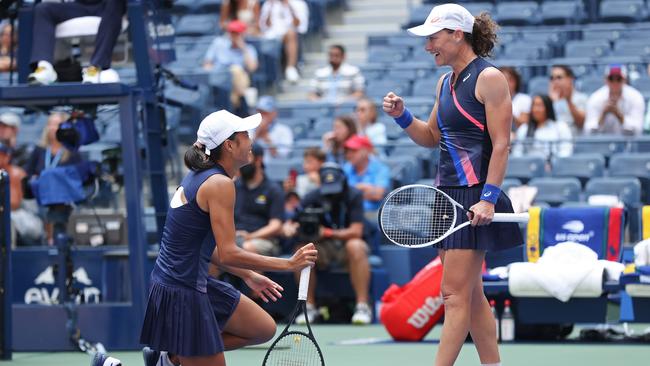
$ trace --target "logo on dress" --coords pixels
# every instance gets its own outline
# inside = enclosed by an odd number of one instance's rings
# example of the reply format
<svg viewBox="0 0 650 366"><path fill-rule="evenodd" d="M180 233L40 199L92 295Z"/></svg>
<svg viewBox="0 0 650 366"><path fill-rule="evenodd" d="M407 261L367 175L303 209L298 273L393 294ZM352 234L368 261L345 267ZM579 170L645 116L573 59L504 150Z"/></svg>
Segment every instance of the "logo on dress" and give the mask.
<svg viewBox="0 0 650 366"><path fill-rule="evenodd" d="M463 79L462 82L465 82L471 75L471 73L467 74Z"/></svg>

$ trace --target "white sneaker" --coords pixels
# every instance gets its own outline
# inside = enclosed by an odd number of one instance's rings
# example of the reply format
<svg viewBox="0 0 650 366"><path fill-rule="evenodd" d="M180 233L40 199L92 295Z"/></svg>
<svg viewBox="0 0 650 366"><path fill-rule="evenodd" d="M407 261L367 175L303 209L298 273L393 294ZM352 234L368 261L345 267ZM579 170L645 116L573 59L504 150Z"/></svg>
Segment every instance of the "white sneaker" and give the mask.
<svg viewBox="0 0 650 366"><path fill-rule="evenodd" d="M53 83L56 81L58 76L51 63L46 61L38 61L37 67L35 71L28 75L28 83L36 85L48 85Z"/></svg>
<svg viewBox="0 0 650 366"><path fill-rule="evenodd" d="M318 309L313 305L311 304L307 304L306 307L306 314L308 318L310 324L314 323L318 317L319 315ZM300 313L296 318L295 323L301 325L302 325L306 324L305 315L305 313Z"/></svg>
<svg viewBox="0 0 650 366"><path fill-rule="evenodd" d="M358 325L366 325L371 323L372 319L372 312L368 304L364 303L358 303L355 308L355 311L352 317L351 322Z"/></svg>
<svg viewBox="0 0 650 366"><path fill-rule="evenodd" d="M91 83L95 84L100 83L115 83L120 81L119 74L115 70L110 68L105 70L102 70L98 67L92 65L85 67L82 71L82 77L83 75L82 83Z"/></svg>
<svg viewBox="0 0 650 366"><path fill-rule="evenodd" d="M295 66L290 66L286 68L285 73L285 79L292 83L296 83L299 80L300 76Z"/></svg>

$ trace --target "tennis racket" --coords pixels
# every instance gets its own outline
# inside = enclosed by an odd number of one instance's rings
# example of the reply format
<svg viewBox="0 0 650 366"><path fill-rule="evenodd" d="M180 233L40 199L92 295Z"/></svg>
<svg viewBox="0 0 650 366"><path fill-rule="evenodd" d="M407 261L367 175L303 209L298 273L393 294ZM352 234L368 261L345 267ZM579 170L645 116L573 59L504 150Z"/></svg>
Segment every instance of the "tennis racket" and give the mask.
<svg viewBox="0 0 650 366"><path fill-rule="evenodd" d="M414 248L433 245L441 241L453 233L471 224L469 220L463 222L459 217L459 212L467 214L468 210L439 189L425 185L415 184L401 187L389 193L379 210L378 218L380 230L391 242L401 246ZM528 213L517 214L511 213L495 213L492 222L527 222L529 218Z"/></svg>
<svg viewBox="0 0 650 366"><path fill-rule="evenodd" d="M312 332L307 314L306 303L311 267L305 267L301 272L298 296L298 301L288 324L279 336L273 343L267 352L263 361L263 366L323 366L325 365L322 353ZM304 313L308 333L297 330L290 330L297 316L301 311Z"/></svg>

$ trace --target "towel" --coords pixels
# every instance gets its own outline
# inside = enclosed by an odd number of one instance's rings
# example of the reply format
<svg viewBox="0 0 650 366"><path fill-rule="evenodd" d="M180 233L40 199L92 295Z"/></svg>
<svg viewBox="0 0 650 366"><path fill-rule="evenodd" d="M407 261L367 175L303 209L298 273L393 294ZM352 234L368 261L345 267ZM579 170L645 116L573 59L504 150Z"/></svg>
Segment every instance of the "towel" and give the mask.
<svg viewBox="0 0 650 366"><path fill-rule="evenodd" d="M599 261L595 252L586 246L573 242L563 242L545 249L543 254L536 263L514 263L510 265L509 280L509 290L515 296L540 296L540 290L564 302L568 301L572 296L589 297L599 297L602 293L602 286L603 276L606 266L603 261ZM608 265L613 273L617 273L617 268L619 277L623 267L619 266Z"/></svg>
<svg viewBox="0 0 650 366"><path fill-rule="evenodd" d="M642 266L646 266L650 265L650 239L646 239L641 241L634 246L634 262L637 267Z"/></svg>

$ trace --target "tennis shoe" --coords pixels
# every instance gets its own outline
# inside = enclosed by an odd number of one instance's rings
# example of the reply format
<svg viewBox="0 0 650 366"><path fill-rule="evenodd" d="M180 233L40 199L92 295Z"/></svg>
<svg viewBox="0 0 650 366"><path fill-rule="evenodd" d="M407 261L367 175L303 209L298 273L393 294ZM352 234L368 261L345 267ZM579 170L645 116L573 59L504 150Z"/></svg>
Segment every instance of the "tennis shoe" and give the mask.
<svg viewBox="0 0 650 366"><path fill-rule="evenodd" d="M58 76L51 63L47 61L38 61L37 67L35 71L28 75L28 83L34 85L48 85L53 83L57 81Z"/></svg>
<svg viewBox="0 0 650 366"><path fill-rule="evenodd" d="M106 355L106 354L100 352L96 352L91 361L91 366L122 366L122 365L121 361L115 358Z"/></svg>
<svg viewBox="0 0 650 366"><path fill-rule="evenodd" d="M368 304L364 303L358 303L355 308L355 311L352 317L351 322L357 325L366 325L371 323L372 319L372 312Z"/></svg>
<svg viewBox="0 0 650 366"><path fill-rule="evenodd" d="M297 83L300 78L300 76L295 66L290 66L285 69L285 77L289 82L293 84Z"/></svg>
<svg viewBox="0 0 650 366"><path fill-rule="evenodd" d="M317 319L319 315L318 309L313 305L311 304L307 304L306 307L306 316L308 317L309 323L314 323ZM299 325L303 325L306 324L305 316L305 312L301 312L296 318L295 323Z"/></svg>

